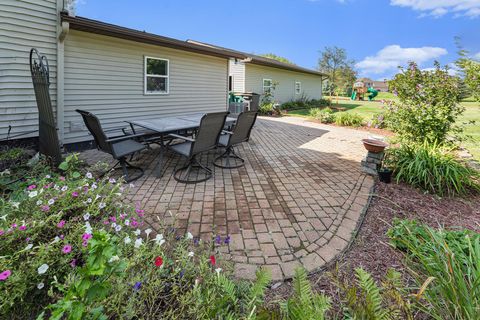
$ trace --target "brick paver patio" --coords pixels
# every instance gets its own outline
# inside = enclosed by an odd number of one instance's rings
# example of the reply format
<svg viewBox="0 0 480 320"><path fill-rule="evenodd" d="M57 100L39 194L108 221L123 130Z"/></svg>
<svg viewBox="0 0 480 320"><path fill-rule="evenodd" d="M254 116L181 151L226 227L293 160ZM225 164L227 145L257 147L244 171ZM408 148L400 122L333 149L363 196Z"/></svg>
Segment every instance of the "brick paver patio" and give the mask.
<svg viewBox="0 0 480 320"><path fill-rule="evenodd" d="M182 232L189 231L195 236L210 240L214 235L231 236L230 245L222 247L225 257L235 262L235 273L238 277L252 279L257 268L264 265L271 269L274 281L292 277L295 267L302 265L310 272L320 269L346 248L367 203L374 180L360 172L360 161L365 154L360 140L368 136L367 132L311 123L298 118L283 118L259 118L253 131L251 141L236 149L246 161L245 167L231 170L214 168L214 177L206 182L190 185L178 183L172 177L174 166L183 164L183 159L169 152L163 176L159 180L153 172L159 150L146 150L135 162L147 169L144 177L136 181L130 200L141 202L145 208L147 222L155 229L160 227L160 223L172 223L174 215L176 227ZM88 162L111 161L110 157L93 149L81 154ZM202 162L213 161L215 151L203 157Z"/></svg>

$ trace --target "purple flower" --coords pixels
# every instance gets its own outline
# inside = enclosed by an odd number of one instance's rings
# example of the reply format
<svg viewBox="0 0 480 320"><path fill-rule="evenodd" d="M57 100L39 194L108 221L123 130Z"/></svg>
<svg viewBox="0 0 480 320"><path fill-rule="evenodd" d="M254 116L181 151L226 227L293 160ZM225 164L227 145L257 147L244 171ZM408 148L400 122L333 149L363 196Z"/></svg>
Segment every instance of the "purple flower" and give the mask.
<svg viewBox="0 0 480 320"><path fill-rule="evenodd" d="M61 220L57 225L58 228L63 228L64 227L66 222L64 221L66 220Z"/></svg>
<svg viewBox="0 0 480 320"><path fill-rule="evenodd" d="M6 270L0 273L0 281L4 281L8 279L9 278L11 274L11 270Z"/></svg>
<svg viewBox="0 0 480 320"><path fill-rule="evenodd" d="M185 275L185 270L182 270L179 275L181 279L182 277L183 279L184 273Z"/></svg>
<svg viewBox="0 0 480 320"><path fill-rule="evenodd" d="M35 186L34 184L29 186L28 185L27 190L31 191L35 189L36 189L36 184Z"/></svg>
<svg viewBox="0 0 480 320"><path fill-rule="evenodd" d="M196 239L195 237L193 241L195 246L199 245L200 240L197 236Z"/></svg>
<svg viewBox="0 0 480 320"><path fill-rule="evenodd" d="M19 230L23 231L26 230L27 227L24 225L23 225L19 227Z"/></svg>
<svg viewBox="0 0 480 320"><path fill-rule="evenodd" d="M215 239L215 243L218 244L222 243L221 242L221 236L219 235L217 235Z"/></svg>
<svg viewBox="0 0 480 320"><path fill-rule="evenodd" d="M70 266L73 268L75 268L77 264L77 259L72 259L71 263L70 261Z"/></svg>
<svg viewBox="0 0 480 320"><path fill-rule="evenodd" d="M86 233L82 235L82 240L87 241L92 238L92 235L88 233Z"/></svg>
<svg viewBox="0 0 480 320"><path fill-rule="evenodd" d="M229 244L231 242L231 238L229 234L225 239L224 242L225 244Z"/></svg>
<svg viewBox="0 0 480 320"><path fill-rule="evenodd" d="M72 192L72 197L75 198L79 196L79 193L75 191L76 192Z"/></svg>
<svg viewBox="0 0 480 320"><path fill-rule="evenodd" d="M115 216L112 216L109 218L111 222L116 222L117 220Z"/></svg>
<svg viewBox="0 0 480 320"><path fill-rule="evenodd" d="M62 250L63 253L66 254L70 253L72 249L72 246L70 245L65 245Z"/></svg>
<svg viewBox="0 0 480 320"><path fill-rule="evenodd" d="M65 181L65 177L61 176L59 178L60 181Z"/></svg>
<svg viewBox="0 0 480 320"><path fill-rule="evenodd" d="M42 204L41 209L43 212L47 212L50 211L50 207L47 205L43 205Z"/></svg>
<svg viewBox="0 0 480 320"><path fill-rule="evenodd" d="M6 232L2 229L0 229L0 236L4 234Z"/></svg>
<svg viewBox="0 0 480 320"><path fill-rule="evenodd" d="M133 287L134 290L137 291L141 288L142 284L141 282L136 282L134 286Z"/></svg>

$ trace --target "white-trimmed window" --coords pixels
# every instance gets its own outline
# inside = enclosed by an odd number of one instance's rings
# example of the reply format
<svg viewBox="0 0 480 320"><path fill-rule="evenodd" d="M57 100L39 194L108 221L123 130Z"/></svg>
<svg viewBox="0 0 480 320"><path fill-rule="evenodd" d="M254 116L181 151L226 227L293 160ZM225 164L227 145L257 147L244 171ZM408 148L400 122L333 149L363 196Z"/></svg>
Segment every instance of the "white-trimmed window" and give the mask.
<svg viewBox="0 0 480 320"><path fill-rule="evenodd" d="M144 93L149 95L158 94L169 94L169 59L164 59L158 58L145 56L145 68L144 73L145 78L144 80L145 86Z"/></svg>
<svg viewBox="0 0 480 320"><path fill-rule="evenodd" d="M301 82L299 81L295 81L295 94L301 94Z"/></svg>
<svg viewBox="0 0 480 320"><path fill-rule="evenodd" d="M263 92L266 93L271 91L272 85L272 79L263 79Z"/></svg>

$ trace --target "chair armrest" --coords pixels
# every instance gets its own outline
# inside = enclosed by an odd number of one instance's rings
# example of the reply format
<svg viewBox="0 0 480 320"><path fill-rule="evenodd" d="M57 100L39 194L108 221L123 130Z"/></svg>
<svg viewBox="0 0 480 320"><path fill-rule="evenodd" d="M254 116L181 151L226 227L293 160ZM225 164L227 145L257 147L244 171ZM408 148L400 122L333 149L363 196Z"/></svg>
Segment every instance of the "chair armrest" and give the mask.
<svg viewBox="0 0 480 320"><path fill-rule="evenodd" d="M105 132L121 131L125 132L126 128L126 127L121 126L123 127L118 127L102 130Z"/></svg>
<svg viewBox="0 0 480 320"><path fill-rule="evenodd" d="M118 137L114 137L106 139L105 142L110 143L118 142L120 141L129 140L135 138L145 136L142 134L135 134L133 135L127 135Z"/></svg>
<svg viewBox="0 0 480 320"><path fill-rule="evenodd" d="M222 130L222 133L225 134L233 135L233 132L225 130Z"/></svg>
<svg viewBox="0 0 480 320"><path fill-rule="evenodd" d="M171 133L172 134L168 134L168 136L184 140L186 141L195 142L195 139L188 137L184 136Z"/></svg>

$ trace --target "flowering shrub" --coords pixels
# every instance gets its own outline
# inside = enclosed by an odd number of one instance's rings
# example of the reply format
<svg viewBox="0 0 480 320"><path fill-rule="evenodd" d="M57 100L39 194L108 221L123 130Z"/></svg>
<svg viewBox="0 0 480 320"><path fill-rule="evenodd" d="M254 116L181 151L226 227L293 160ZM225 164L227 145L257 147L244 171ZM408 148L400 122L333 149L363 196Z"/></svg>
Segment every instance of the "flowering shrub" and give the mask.
<svg viewBox="0 0 480 320"><path fill-rule="evenodd" d="M458 103L460 93L457 79L448 75L448 70L441 69L437 62L434 71L421 71L413 61L407 69L398 74L389 83L390 90L399 97L399 102L387 101L386 108L386 114L389 128L396 132L401 140L420 142L425 141L443 143L451 131L460 131L453 125L464 109Z"/></svg>
<svg viewBox="0 0 480 320"><path fill-rule="evenodd" d="M27 183L0 202L0 319L12 315L21 319L34 318L67 319L156 318L160 314L165 318L191 318L210 319L215 317L239 319L255 313L269 279L265 271L258 272L259 281L254 284L233 282L230 278L230 269L228 265L219 261L218 247L230 242L229 236L218 236L211 245L193 238L191 234L179 235L172 229L165 229L163 234L157 234L143 224L144 212L140 207L128 206L122 203L123 193L130 187L112 178L97 179L89 172L83 173L78 169L77 157L71 157L69 165L64 165L62 175L53 172L37 177L26 178Z"/></svg>

